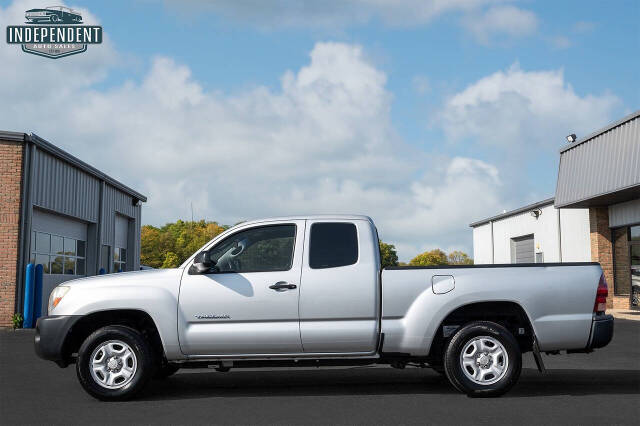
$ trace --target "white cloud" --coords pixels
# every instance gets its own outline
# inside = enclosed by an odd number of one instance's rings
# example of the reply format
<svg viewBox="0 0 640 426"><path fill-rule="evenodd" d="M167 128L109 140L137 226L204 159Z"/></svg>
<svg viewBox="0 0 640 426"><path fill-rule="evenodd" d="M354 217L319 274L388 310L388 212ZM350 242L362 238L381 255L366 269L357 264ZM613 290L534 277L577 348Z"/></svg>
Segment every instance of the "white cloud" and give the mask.
<svg viewBox="0 0 640 426"><path fill-rule="evenodd" d="M566 81L562 70L546 71L523 71L517 63L505 71L499 71L479 80L448 99L440 116L440 122L451 140L470 139L483 145L537 149L544 146L558 146L562 141L562 136L572 132L585 134L612 120L615 110L620 104L620 100L611 93L578 95Z"/></svg>
<svg viewBox="0 0 640 426"><path fill-rule="evenodd" d="M470 233L466 225L476 216L457 206L456 198L475 203L479 212L491 213L499 192L499 179L494 166L468 158L432 158L404 143L395 133L390 121L391 95L386 88L386 75L367 61L360 46L338 43L319 43L311 50L309 63L298 70L283 72L281 87L274 91L263 87L228 95L206 90L192 77L190 68L165 57L157 57L142 80L99 90L95 86L113 59L98 45L84 67L77 68L80 63L29 57L18 50L3 49L4 71L20 66L22 76L5 75L0 84L0 97L13 99L10 110L0 115L0 128L35 132L149 196L149 201L143 208L143 221L158 224L190 216L189 207L192 201L196 216L231 224L251 217L303 213L361 213L373 216L384 239L398 245L400 257L407 260L419 251L436 247L457 247L470 251ZM15 82L30 82L32 93L39 93L38 97L21 96ZM4 25L16 18L3 9L0 24ZM42 68L57 77L41 76ZM63 91L46 89L64 86Z"/></svg>
<svg viewBox="0 0 640 426"><path fill-rule="evenodd" d="M206 90L192 76L189 67L166 57L156 57L141 81L130 81L105 89L97 86L120 56L108 41L101 46L92 46L87 53L57 60L39 58L5 45L0 51L0 99L5 100L0 118L0 129L35 132L150 197L143 209L143 222L159 224L190 216L189 204L193 202L196 216L231 224L246 218L295 213L363 213L375 218L383 240L396 244L403 261L424 250L438 247L471 250L471 234L467 225L473 220L496 213L505 205L503 169L467 155L454 157L434 156L405 143L395 132L390 119L392 94L386 88L387 75L368 62L360 46L341 43L317 43L310 53L310 61L300 69L283 72L280 88L261 87L229 94ZM437 122L451 140L471 138L481 144L498 146L523 141L538 143L584 128L591 130L609 120L617 98L609 94L578 96L565 81L561 71L525 72L516 67L485 77L447 100ZM0 27L17 22L28 7L22 2L0 10Z"/></svg>
<svg viewBox="0 0 640 426"><path fill-rule="evenodd" d="M538 26L538 18L533 12L510 5L494 6L483 12L479 12L471 13L462 18L461 22L464 28L468 30L477 42L481 44L489 44L493 42L503 42L512 38L526 36L536 33Z"/></svg>
<svg viewBox="0 0 640 426"><path fill-rule="evenodd" d="M372 20L378 19L388 25L397 26L410 26L424 24L443 14L450 12L473 10L488 4L500 3L507 0L397 0L393 1L379 0L327 0L323 1L303 0L274 0L261 2L230 0L222 0L211 2L204 0L165 0L164 3L173 10L184 15L195 16L202 16L203 12L217 14L225 19L252 24L264 28L271 29L287 27L320 28L336 28L367 23Z"/></svg>

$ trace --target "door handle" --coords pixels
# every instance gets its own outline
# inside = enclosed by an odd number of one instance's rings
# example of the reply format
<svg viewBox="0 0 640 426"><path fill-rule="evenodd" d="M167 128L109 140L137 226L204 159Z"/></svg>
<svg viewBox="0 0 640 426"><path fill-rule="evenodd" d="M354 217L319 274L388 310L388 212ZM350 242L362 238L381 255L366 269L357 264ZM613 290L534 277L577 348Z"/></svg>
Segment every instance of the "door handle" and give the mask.
<svg viewBox="0 0 640 426"><path fill-rule="evenodd" d="M292 289L296 289L298 285L292 284L290 284L284 281L280 281L268 287L271 289L279 291L279 290Z"/></svg>

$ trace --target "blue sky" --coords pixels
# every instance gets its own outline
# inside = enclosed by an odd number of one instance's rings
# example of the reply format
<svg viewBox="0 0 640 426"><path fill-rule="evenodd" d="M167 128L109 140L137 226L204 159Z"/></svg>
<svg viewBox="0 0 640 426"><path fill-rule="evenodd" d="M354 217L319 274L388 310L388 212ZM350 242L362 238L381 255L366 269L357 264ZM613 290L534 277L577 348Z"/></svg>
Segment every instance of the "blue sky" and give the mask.
<svg viewBox="0 0 640 426"><path fill-rule="evenodd" d="M559 148L568 132L584 135L639 108L640 89L636 79L640 71L640 4L636 1L530 1L452 0L444 8L436 1L401 0L394 7L371 1L262 2L258 8L250 2L150 1L66 2L84 12L85 22L100 22L110 41L82 55L53 61L26 55L5 44L1 58L16 66L1 71L0 93L5 99L20 95L14 89L25 78L35 91L54 81L65 86L65 94L38 100L20 99L20 108L3 106L0 129L33 131L149 195L144 218L155 225L185 216L192 200L201 216L227 223L263 215L347 210L373 216L384 239L397 244L405 261L418 251L433 248L472 250L469 222L554 195ZM21 12L42 2L1 2L0 18L3 26L15 24ZM190 151L212 156L211 163L189 163ZM203 194L191 190L192 180L211 179ZM73 96L77 110L64 107ZM171 155L186 158L171 165ZM292 171L283 178L280 168Z"/></svg>

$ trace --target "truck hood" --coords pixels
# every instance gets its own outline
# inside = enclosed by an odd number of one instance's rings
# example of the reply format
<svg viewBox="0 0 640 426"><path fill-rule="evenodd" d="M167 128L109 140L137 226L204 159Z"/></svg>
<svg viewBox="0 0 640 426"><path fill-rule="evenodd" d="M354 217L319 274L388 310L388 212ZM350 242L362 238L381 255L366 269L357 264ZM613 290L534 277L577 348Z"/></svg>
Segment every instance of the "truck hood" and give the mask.
<svg viewBox="0 0 640 426"><path fill-rule="evenodd" d="M160 269L146 270L99 275L76 279L64 282L60 284L74 288L82 286L111 287L115 286L148 285L161 285L167 283L174 283L177 285L183 270L177 268L175 269Z"/></svg>
<svg viewBox="0 0 640 426"><path fill-rule="evenodd" d="M55 309L49 312L49 315L83 315L99 311L119 309L133 309L140 310L150 313L160 309L164 312L175 312L178 298L181 278L184 269L161 269L109 274L89 277L68 281L61 284L70 287L68 291Z"/></svg>

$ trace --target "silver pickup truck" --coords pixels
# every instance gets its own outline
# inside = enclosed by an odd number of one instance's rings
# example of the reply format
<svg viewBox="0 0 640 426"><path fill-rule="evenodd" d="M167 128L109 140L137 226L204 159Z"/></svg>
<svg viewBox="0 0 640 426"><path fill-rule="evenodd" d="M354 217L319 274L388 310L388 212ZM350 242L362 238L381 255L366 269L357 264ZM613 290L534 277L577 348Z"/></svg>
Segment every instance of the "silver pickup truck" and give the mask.
<svg viewBox="0 0 640 426"><path fill-rule="evenodd" d="M513 387L520 374L522 353L531 351L543 371L540 352L588 352L607 345L613 336L613 317L605 314L607 286L598 263L531 264L381 268L377 231L372 220L365 216L332 215L266 219L242 223L217 236L178 268L103 275L66 282L50 294L48 315L36 323L35 350L39 356L65 367L75 361L78 380L88 393L102 400L130 399L153 378L165 378L181 368L212 367L223 373L233 367L320 366L386 364L400 369L408 365L431 368L446 376L458 390L472 396L498 396Z"/></svg>

